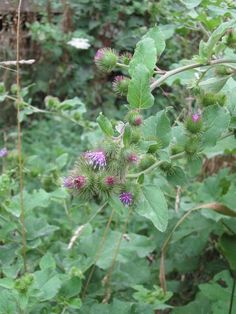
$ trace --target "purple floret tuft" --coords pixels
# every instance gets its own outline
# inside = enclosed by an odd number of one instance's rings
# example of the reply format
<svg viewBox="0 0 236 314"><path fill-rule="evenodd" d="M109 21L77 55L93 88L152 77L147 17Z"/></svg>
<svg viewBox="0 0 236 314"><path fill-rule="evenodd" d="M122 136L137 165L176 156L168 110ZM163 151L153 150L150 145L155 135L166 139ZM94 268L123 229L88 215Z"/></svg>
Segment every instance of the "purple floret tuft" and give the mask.
<svg viewBox="0 0 236 314"><path fill-rule="evenodd" d="M124 205L128 206L132 205L133 201L133 197L132 193L128 192L122 192L119 197L120 200Z"/></svg>
<svg viewBox="0 0 236 314"><path fill-rule="evenodd" d="M99 169L105 167L106 165L106 156L104 152L102 151L95 151L93 152L86 152L84 155L85 159L87 160L89 164L94 166L95 168L98 167Z"/></svg>
<svg viewBox="0 0 236 314"><path fill-rule="evenodd" d="M0 149L0 157L2 158L7 156L8 155L8 151L7 148L3 147L5 148Z"/></svg>

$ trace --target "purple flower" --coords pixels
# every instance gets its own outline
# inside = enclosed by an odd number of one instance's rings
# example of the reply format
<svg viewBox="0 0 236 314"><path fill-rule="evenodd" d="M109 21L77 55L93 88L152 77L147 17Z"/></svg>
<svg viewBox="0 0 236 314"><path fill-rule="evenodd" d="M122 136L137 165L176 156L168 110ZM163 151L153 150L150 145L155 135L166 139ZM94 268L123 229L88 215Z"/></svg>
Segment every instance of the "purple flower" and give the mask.
<svg viewBox="0 0 236 314"><path fill-rule="evenodd" d="M134 119L134 123L137 127L138 126L142 124L142 116L138 115L140 116L138 116Z"/></svg>
<svg viewBox="0 0 236 314"><path fill-rule="evenodd" d="M105 179L105 181L106 185L111 186L113 186L115 183L115 177L113 176L107 176Z"/></svg>
<svg viewBox="0 0 236 314"><path fill-rule="evenodd" d="M94 166L94 168L98 167L99 169L105 167L106 165L106 156L104 152L102 151L95 151L93 152L86 152L84 155L85 158L89 163L90 164Z"/></svg>
<svg viewBox="0 0 236 314"><path fill-rule="evenodd" d="M1 149L0 152L0 157L2 158L7 156L8 154L8 152L7 147L6 149L5 147Z"/></svg>
<svg viewBox="0 0 236 314"><path fill-rule="evenodd" d="M78 190L84 186L86 182L86 178L83 176L79 176L73 177L72 176L64 178L63 182L63 186L66 188L71 189L78 189Z"/></svg>
<svg viewBox="0 0 236 314"><path fill-rule="evenodd" d="M138 158L136 154L132 153L128 155L128 158L127 158L130 163L132 163L136 164L138 162Z"/></svg>
<svg viewBox="0 0 236 314"><path fill-rule="evenodd" d="M74 185L75 188L79 190L81 188L85 185L86 181L86 180L85 176L78 176L76 177L75 177L73 181Z"/></svg>
<svg viewBox="0 0 236 314"><path fill-rule="evenodd" d="M128 192L122 192L119 197L120 201L125 205L130 206L133 202L133 197L132 193Z"/></svg>
<svg viewBox="0 0 236 314"><path fill-rule="evenodd" d="M94 58L95 62L98 61L99 61L103 58L106 51L106 48L102 48L98 49L96 53Z"/></svg>
<svg viewBox="0 0 236 314"><path fill-rule="evenodd" d="M194 122L198 122L200 119L200 115L197 113L196 113L192 115L192 121Z"/></svg>
<svg viewBox="0 0 236 314"><path fill-rule="evenodd" d="M65 177L63 180L63 185L65 188L72 189L74 188L74 179L71 177Z"/></svg>

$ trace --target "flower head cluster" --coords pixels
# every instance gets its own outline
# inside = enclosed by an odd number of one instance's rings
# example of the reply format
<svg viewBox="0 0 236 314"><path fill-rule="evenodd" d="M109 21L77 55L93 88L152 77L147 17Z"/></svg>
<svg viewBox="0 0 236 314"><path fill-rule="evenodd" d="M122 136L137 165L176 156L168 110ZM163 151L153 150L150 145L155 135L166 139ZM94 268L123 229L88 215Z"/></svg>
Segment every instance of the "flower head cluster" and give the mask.
<svg viewBox="0 0 236 314"><path fill-rule="evenodd" d="M203 124L202 122L201 115L199 113L195 113L193 114L187 118L186 123L186 128L190 133L195 134L200 133L202 129Z"/></svg>
<svg viewBox="0 0 236 314"><path fill-rule="evenodd" d="M132 193L128 192L122 192L119 196L120 201L125 205L128 206L132 205L133 201L133 197Z"/></svg>
<svg viewBox="0 0 236 314"><path fill-rule="evenodd" d="M104 152L102 151L93 151L91 152L87 152L84 154L84 158L88 161L89 164L94 166L94 168L104 168L106 165L106 156Z"/></svg>
<svg viewBox="0 0 236 314"><path fill-rule="evenodd" d="M96 64L99 69L105 72L110 72L113 70L117 63L118 59L118 54L113 49L109 48L102 48L98 50L95 55L94 60Z"/></svg>
<svg viewBox="0 0 236 314"><path fill-rule="evenodd" d="M8 155L8 151L7 148L3 147L5 148L0 149L0 158L6 157Z"/></svg>

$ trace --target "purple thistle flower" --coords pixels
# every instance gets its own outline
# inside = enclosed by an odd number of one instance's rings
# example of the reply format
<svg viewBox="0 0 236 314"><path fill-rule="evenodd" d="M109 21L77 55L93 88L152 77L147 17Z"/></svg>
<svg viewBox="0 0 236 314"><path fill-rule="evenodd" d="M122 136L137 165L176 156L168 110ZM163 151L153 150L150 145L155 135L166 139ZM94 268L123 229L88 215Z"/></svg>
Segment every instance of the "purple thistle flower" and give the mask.
<svg viewBox="0 0 236 314"><path fill-rule="evenodd" d="M120 200L124 205L129 206L133 203L133 197L132 193L128 192L122 192L119 197Z"/></svg>
<svg viewBox="0 0 236 314"><path fill-rule="evenodd" d="M137 164L136 163L138 162L138 158L136 154L132 153L130 155L129 153L127 160L131 163Z"/></svg>
<svg viewBox="0 0 236 314"><path fill-rule="evenodd" d="M82 188L85 184L86 182L86 178L84 176L80 176L74 177L71 176L69 177L64 178L63 182L63 186L66 188L71 189L78 189Z"/></svg>
<svg viewBox="0 0 236 314"><path fill-rule="evenodd" d="M142 124L142 116L138 116L134 119L134 123L137 127L138 126Z"/></svg>
<svg viewBox="0 0 236 314"><path fill-rule="evenodd" d="M95 151L93 152L87 152L84 154L85 160L86 158L89 163L89 164L94 166L94 168L98 167L99 169L105 167L106 165L106 156L104 152L102 151Z"/></svg>
<svg viewBox="0 0 236 314"><path fill-rule="evenodd" d="M63 180L63 185L65 188L72 189L74 188L74 178L70 177L65 177Z"/></svg>
<svg viewBox="0 0 236 314"><path fill-rule="evenodd" d="M191 117L193 122L198 122L200 119L200 115L197 113L193 114Z"/></svg>
<svg viewBox="0 0 236 314"><path fill-rule="evenodd" d="M106 51L106 48L101 48L99 49L98 49L96 53L94 58L95 62L99 61L103 58Z"/></svg>
<svg viewBox="0 0 236 314"><path fill-rule="evenodd" d="M8 152L7 147L6 149L5 147L1 149L0 152L0 157L2 158L7 156L8 154Z"/></svg>
<svg viewBox="0 0 236 314"><path fill-rule="evenodd" d="M86 181L86 180L85 176L78 176L76 177L75 177L73 181L74 185L75 188L79 190L81 188L85 185Z"/></svg>
<svg viewBox="0 0 236 314"><path fill-rule="evenodd" d="M107 176L105 179L105 181L106 185L111 186L113 186L115 183L115 177L113 176Z"/></svg>

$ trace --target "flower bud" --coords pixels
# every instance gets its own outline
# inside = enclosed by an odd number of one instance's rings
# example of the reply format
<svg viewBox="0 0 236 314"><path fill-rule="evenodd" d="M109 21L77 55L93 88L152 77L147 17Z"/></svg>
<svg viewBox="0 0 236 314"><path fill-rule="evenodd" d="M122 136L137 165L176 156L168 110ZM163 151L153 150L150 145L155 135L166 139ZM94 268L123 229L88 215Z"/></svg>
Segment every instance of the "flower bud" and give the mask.
<svg viewBox="0 0 236 314"><path fill-rule="evenodd" d="M128 88L130 80L130 79L121 75L115 77L113 83L112 82L113 89L118 95L122 96L126 96L128 92Z"/></svg>
<svg viewBox="0 0 236 314"><path fill-rule="evenodd" d="M142 115L141 115L136 111L133 111L129 112L129 113L127 117L127 119L130 124L131 125L135 126L139 126L143 123L143 119Z"/></svg>
<svg viewBox="0 0 236 314"><path fill-rule="evenodd" d="M154 156L150 154L146 154L146 156L140 160L139 165L140 170L142 171L148 168L155 163L156 160Z"/></svg>
<svg viewBox="0 0 236 314"><path fill-rule="evenodd" d="M194 113L196 114L193 114L189 117L187 118L186 125L186 129L191 133L195 134L199 133L202 129L202 121L201 117L198 113Z"/></svg>
<svg viewBox="0 0 236 314"><path fill-rule="evenodd" d="M109 48L102 48L97 51L95 56L94 59L95 63L100 70L106 72L111 72L115 67L118 60L118 56L116 52L113 49Z"/></svg>
<svg viewBox="0 0 236 314"><path fill-rule="evenodd" d="M224 94L220 93L215 94L211 93L205 93L200 97L201 105L202 103L203 107L207 107L213 105L217 105L224 106L226 100L226 96Z"/></svg>
<svg viewBox="0 0 236 314"><path fill-rule="evenodd" d="M116 181L115 177L113 176L109 176L105 177L105 181L104 179L106 185L110 187L114 186L114 185Z"/></svg>
<svg viewBox="0 0 236 314"><path fill-rule="evenodd" d="M121 63L126 64L124 65L129 65L130 62L132 58L132 54L128 52L126 52L120 56L120 59Z"/></svg>

